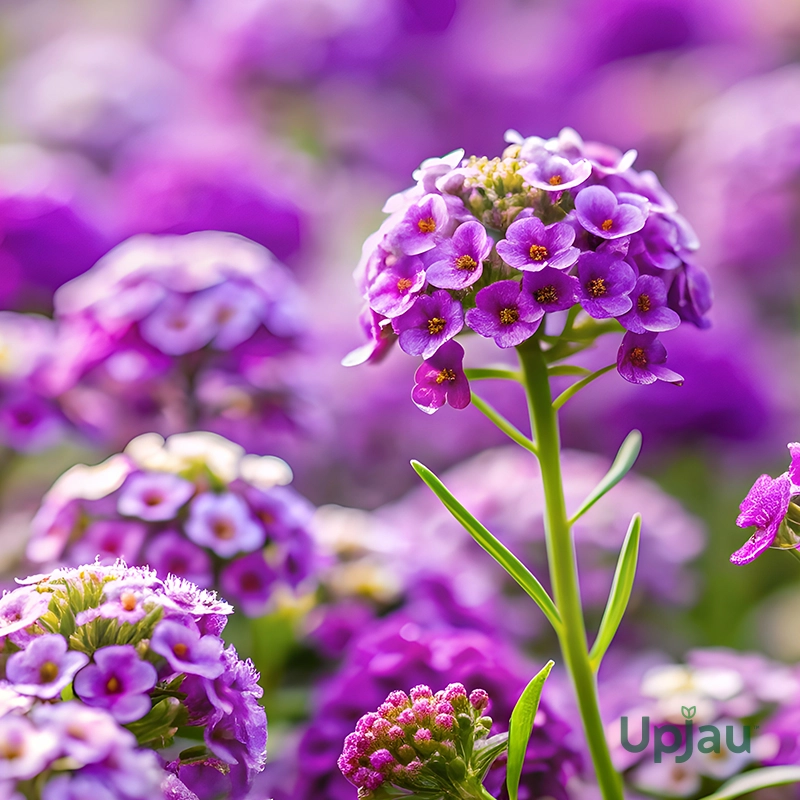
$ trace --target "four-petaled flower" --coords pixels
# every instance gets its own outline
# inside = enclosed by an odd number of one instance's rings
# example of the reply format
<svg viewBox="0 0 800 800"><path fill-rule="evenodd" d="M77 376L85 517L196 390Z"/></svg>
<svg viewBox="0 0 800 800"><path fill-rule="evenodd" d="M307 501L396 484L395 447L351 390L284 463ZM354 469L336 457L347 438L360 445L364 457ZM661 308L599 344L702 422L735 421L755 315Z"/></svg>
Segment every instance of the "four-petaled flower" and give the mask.
<svg viewBox="0 0 800 800"><path fill-rule="evenodd" d="M519 281L508 280L495 283L480 290L476 296L476 308L470 309L466 315L466 322L475 332L487 338L492 338L499 347L506 348L516 346L536 333L545 311L534 302L532 296L523 290Z"/></svg>
<svg viewBox="0 0 800 800"><path fill-rule="evenodd" d="M657 333L634 334L630 332L625 334L617 356L617 366L620 373L629 382L637 384L650 384L659 380L679 385L683 384L683 377L664 366L667 356L666 350L661 342L657 340Z"/></svg>
<svg viewBox="0 0 800 800"><path fill-rule="evenodd" d="M430 284L439 288L461 290L473 284L481 277L483 270L483 262L492 250L492 242L488 236L484 227L478 222L472 221L464 223L457 228L451 239L445 241L428 255L435 259L427 269L426 276Z"/></svg>
<svg viewBox="0 0 800 800"><path fill-rule="evenodd" d="M453 338L463 328L464 314L461 304L445 290L439 290L430 295L421 296L412 308L401 316L393 320L394 329L399 336L399 345L404 352L425 358L432 356L442 344Z"/></svg>
<svg viewBox="0 0 800 800"><path fill-rule="evenodd" d="M449 341L442 345L431 357L424 361L416 371L414 378L415 386L412 392L412 399L420 409L430 414L442 407L447 402L452 408L463 409L470 403L470 388L462 366L464 350L457 342Z"/></svg>
<svg viewBox="0 0 800 800"><path fill-rule="evenodd" d="M560 269L565 269L571 266L577 261L580 251L577 247L572 246L575 239L575 229L565 223L555 223L545 226L541 220L535 217L526 217L511 224L506 234L506 239L497 243L497 252L506 263L518 269L528 271L537 271L549 266Z"/></svg>
<svg viewBox="0 0 800 800"><path fill-rule="evenodd" d="M647 216L640 206L633 203L619 202L617 195L605 186L591 186L582 190L575 198L575 211L578 221L585 230L603 239L615 239L635 233L644 227Z"/></svg>

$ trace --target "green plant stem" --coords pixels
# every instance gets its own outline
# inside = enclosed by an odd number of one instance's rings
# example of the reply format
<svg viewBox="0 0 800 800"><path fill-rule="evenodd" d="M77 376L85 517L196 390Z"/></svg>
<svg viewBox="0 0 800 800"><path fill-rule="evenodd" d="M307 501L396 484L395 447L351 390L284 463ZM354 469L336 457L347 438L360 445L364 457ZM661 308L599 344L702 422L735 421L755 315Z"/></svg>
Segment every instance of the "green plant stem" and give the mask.
<svg viewBox="0 0 800 800"><path fill-rule="evenodd" d="M797 549L791 548L787 548L788 551L795 559L800 560L800 553Z"/></svg>
<svg viewBox="0 0 800 800"><path fill-rule="evenodd" d="M560 458L560 438L557 413L553 403L546 360L537 337L533 337L518 347L542 477L546 508L546 541L554 599L563 623L559 638L564 661L571 677L598 783L604 800L623 800L621 780L612 763L599 710L596 680L589 660L586 634L578 580L576 557L564 497Z"/></svg>
<svg viewBox="0 0 800 800"><path fill-rule="evenodd" d="M536 454L536 447L534 443L498 412L488 403L477 395L476 393L472 392L471 397L473 405L500 429L504 433L517 444L535 454Z"/></svg>

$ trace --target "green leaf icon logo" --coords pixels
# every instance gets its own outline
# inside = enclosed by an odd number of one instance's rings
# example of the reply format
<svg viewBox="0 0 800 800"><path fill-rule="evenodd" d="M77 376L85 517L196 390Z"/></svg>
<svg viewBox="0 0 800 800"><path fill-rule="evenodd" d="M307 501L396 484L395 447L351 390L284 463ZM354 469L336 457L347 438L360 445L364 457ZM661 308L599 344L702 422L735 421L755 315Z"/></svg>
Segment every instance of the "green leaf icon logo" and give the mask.
<svg viewBox="0 0 800 800"><path fill-rule="evenodd" d="M695 716L696 712L696 706L688 707L682 705L682 714L685 719L690 720Z"/></svg>

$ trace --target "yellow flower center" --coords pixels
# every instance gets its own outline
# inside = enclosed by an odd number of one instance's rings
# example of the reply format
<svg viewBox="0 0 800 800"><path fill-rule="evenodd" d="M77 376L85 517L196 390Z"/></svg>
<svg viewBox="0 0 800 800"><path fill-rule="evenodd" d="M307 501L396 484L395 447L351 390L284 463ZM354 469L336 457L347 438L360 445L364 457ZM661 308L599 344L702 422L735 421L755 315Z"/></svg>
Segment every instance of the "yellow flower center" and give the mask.
<svg viewBox="0 0 800 800"><path fill-rule="evenodd" d="M419 220L417 224L420 232L425 233L430 233L435 232L436 228L435 220L431 217L427 217Z"/></svg>
<svg viewBox="0 0 800 800"><path fill-rule="evenodd" d="M639 296L637 303L637 307L640 312L646 312L650 311L651 307L651 301L649 295L643 294Z"/></svg>
<svg viewBox="0 0 800 800"><path fill-rule="evenodd" d="M58 665L50 661L46 661L40 666L39 673L42 683L49 683L53 681L58 677L59 673Z"/></svg>
<svg viewBox="0 0 800 800"><path fill-rule="evenodd" d="M640 347L634 347L629 354L629 360L635 367L642 368L646 366L648 362L645 351Z"/></svg>
<svg viewBox="0 0 800 800"><path fill-rule="evenodd" d="M501 324L506 325L511 325L519 320L519 310L515 307L510 308L505 308L500 311L499 316Z"/></svg>
<svg viewBox="0 0 800 800"><path fill-rule="evenodd" d="M397 282L397 288L399 292L403 293L410 289L412 285L412 281L407 278L400 278Z"/></svg>
<svg viewBox="0 0 800 800"><path fill-rule="evenodd" d="M598 277L589 281L587 285L587 290L591 297L596 298L604 296L608 290L607 284L604 278Z"/></svg>
<svg viewBox="0 0 800 800"><path fill-rule="evenodd" d="M451 382L456 379L456 375L454 371L448 368L444 368L437 374L436 379L436 383L440 385L446 381Z"/></svg>
<svg viewBox="0 0 800 800"><path fill-rule="evenodd" d="M554 304L558 302L558 294L555 286L550 285L540 288L534 292L534 296L537 302L541 304Z"/></svg>
<svg viewBox="0 0 800 800"><path fill-rule="evenodd" d="M473 271L477 268L477 262L469 255L464 254L455 260L455 265L458 270Z"/></svg>
<svg viewBox="0 0 800 800"><path fill-rule="evenodd" d="M438 317L434 317L428 320L428 329L430 335L437 335L445 328L446 324L446 320Z"/></svg>
<svg viewBox="0 0 800 800"><path fill-rule="evenodd" d="M548 183L553 186L559 186L562 182L562 176L560 175L555 175L551 177L550 176Z"/></svg>
<svg viewBox="0 0 800 800"><path fill-rule="evenodd" d="M543 261L549 257L549 250L543 245L534 244L530 246L529 257L534 261Z"/></svg>
<svg viewBox="0 0 800 800"><path fill-rule="evenodd" d="M605 219L601 225L601 227L603 231L610 231L613 225L613 220L611 219Z"/></svg>

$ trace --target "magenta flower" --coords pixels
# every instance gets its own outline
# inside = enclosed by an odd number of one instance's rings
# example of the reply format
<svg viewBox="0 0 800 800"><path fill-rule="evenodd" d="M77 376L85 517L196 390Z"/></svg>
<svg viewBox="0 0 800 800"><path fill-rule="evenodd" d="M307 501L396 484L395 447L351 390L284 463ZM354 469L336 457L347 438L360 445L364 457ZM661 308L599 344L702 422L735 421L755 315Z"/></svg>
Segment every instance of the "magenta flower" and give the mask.
<svg viewBox="0 0 800 800"><path fill-rule="evenodd" d="M755 526L757 530L746 543L730 557L731 564L742 565L750 563L773 544L783 520L788 510L792 489L792 482L786 473L776 479L764 474L757 479L740 506L740 513L736 521L737 526L743 528Z"/></svg>
<svg viewBox="0 0 800 800"><path fill-rule="evenodd" d="M417 369L414 377L415 386L412 392L412 399L419 408L427 413L432 414L447 402L453 408L462 409L469 405L471 397L469 385L463 369L464 350L458 342L451 341L446 343Z"/></svg>
<svg viewBox="0 0 800 800"><path fill-rule="evenodd" d="M69 651L66 639L58 634L46 634L33 638L25 650L14 653L9 657L6 667L6 677L21 694L34 696L44 699L52 699L58 696L64 688L70 684L78 671L88 663L89 659L83 652Z"/></svg>
<svg viewBox="0 0 800 800"><path fill-rule="evenodd" d="M249 552L263 545L266 537L264 529L255 522L245 501L237 495L227 492L219 494L208 493L197 496L191 504L189 518L185 525L186 534L196 544L207 547L220 556L226 558L241 552Z"/></svg>
<svg viewBox="0 0 800 800"><path fill-rule="evenodd" d="M191 542L175 530L168 530L154 537L145 550L146 561L160 575L165 576L171 574L184 578L204 588L209 587L213 581L213 570L211 560L205 551Z"/></svg>
<svg viewBox="0 0 800 800"><path fill-rule="evenodd" d="M516 346L533 335L538 328L544 313L543 309L534 302L531 295L523 291L520 282L510 280L496 282L480 290L475 297L476 307L466 313L466 322L478 334L487 338L492 338L499 347L504 348Z"/></svg>
<svg viewBox="0 0 800 800"><path fill-rule="evenodd" d="M416 256L386 254L384 267L376 276L368 293L369 306L375 312L387 318L399 316L409 309L415 301L416 297L425 285L425 269L422 260Z"/></svg>
<svg viewBox="0 0 800 800"><path fill-rule="evenodd" d="M650 384L658 380L679 385L683 383L683 377L664 366L667 356L666 350L657 337L656 333L637 334L629 332L624 335L617 357L617 368L621 376L630 382L636 384Z"/></svg>
<svg viewBox="0 0 800 800"><path fill-rule="evenodd" d="M202 636L196 631L180 623L166 619L159 623L154 632L150 644L152 650L167 659L170 666L176 673L194 674L207 678L215 678L223 672L222 653L222 642L217 636L209 635Z"/></svg>
<svg viewBox="0 0 800 800"><path fill-rule="evenodd" d="M123 486L117 504L117 511L124 516L135 517L148 521L164 521L174 518L180 508L195 494L195 486L190 482L176 475L165 472L132 474Z"/></svg>
<svg viewBox="0 0 800 800"><path fill-rule="evenodd" d="M220 577L220 586L226 597L249 616L254 617L264 613L273 590L273 585L279 576L265 560L261 552L253 552L233 561L223 568Z"/></svg>
<svg viewBox="0 0 800 800"><path fill-rule="evenodd" d="M575 197L575 210L577 218L584 229L603 239L614 239L629 235L643 229L647 216L646 211L631 203L619 203L616 195L608 188L599 185L585 188Z"/></svg>
<svg viewBox="0 0 800 800"><path fill-rule="evenodd" d="M146 528L142 523L126 520L97 520L86 527L84 537L74 544L72 552L77 563L90 563L98 557L101 563L112 564L119 558L123 558L129 563L136 563L146 534Z"/></svg>
<svg viewBox="0 0 800 800"><path fill-rule="evenodd" d="M428 358L434 354L440 346L454 337L464 326L464 313L460 302L452 298L446 290L439 290L430 295L421 296L413 307L403 315L393 320L394 331L399 335L399 344L402 350L408 354Z"/></svg>
<svg viewBox="0 0 800 800"><path fill-rule="evenodd" d="M620 316L631 309L632 302L629 296L636 283L636 277L632 268L624 261L607 254L589 252L582 255L578 263L578 271L580 298L581 305L590 316L599 319Z"/></svg>
<svg viewBox="0 0 800 800"><path fill-rule="evenodd" d="M148 693L154 686L158 675L152 664L142 661L134 647L130 645L113 645L97 650L94 654L94 663L88 665L75 675L74 688L76 695L88 705L107 709L118 722L125 724L140 719L151 709L151 701Z"/></svg>
<svg viewBox="0 0 800 800"><path fill-rule="evenodd" d="M570 225L563 223L555 223L545 226L543 222L535 216L516 220L508 229L505 240L498 242L496 247L497 252L506 263L518 269L528 271L538 271L546 267L566 269L576 262L581 251L572 245L575 239L575 231Z"/></svg>
<svg viewBox="0 0 800 800"><path fill-rule="evenodd" d="M667 306L667 290L664 281L657 277L648 275L641 275L638 279L634 288L630 295L632 303L631 310L620 317L619 321L626 329L635 333L642 334L648 331L659 332L675 329L680 323L680 318L677 313Z"/></svg>
<svg viewBox="0 0 800 800"><path fill-rule="evenodd" d="M788 475L794 487L798 487L800 491L800 443L795 442L787 445L790 452L791 459L791 463L788 471Z"/></svg>
<svg viewBox="0 0 800 800"><path fill-rule="evenodd" d="M489 238L483 225L476 221L469 221L462 224L456 229L451 239L446 240L428 255L434 260L427 269L427 280L434 286L445 289L462 290L473 284L481 277L483 270L483 261L491 254L492 242Z"/></svg>
<svg viewBox="0 0 800 800"><path fill-rule="evenodd" d="M549 267L536 272L525 272L522 281L523 292L527 293L535 304L545 313L565 310L571 307L578 301L580 290L578 279L560 270Z"/></svg>
<svg viewBox="0 0 800 800"><path fill-rule="evenodd" d="M200 349L209 343L215 334L216 324L208 309L191 298L174 294L168 296L157 306L155 310L140 323L140 329L143 339L162 352L171 355L182 355Z"/></svg>
<svg viewBox="0 0 800 800"><path fill-rule="evenodd" d="M26 587L6 594L0 599L0 637L4 637L22 630L31 625L46 612L50 601L49 595L45 593L38 593L34 587Z"/></svg>
<svg viewBox="0 0 800 800"><path fill-rule="evenodd" d="M573 163L569 160L560 156L549 152L543 148L534 157L529 165L520 170L522 177L534 188L549 192L555 192L573 188L585 182L592 173L592 165L588 160L582 158Z"/></svg>
<svg viewBox="0 0 800 800"><path fill-rule="evenodd" d="M392 243L407 255L418 255L434 248L441 239L445 231L448 221L448 213L446 203L440 194L428 194L408 209L392 236Z"/></svg>

